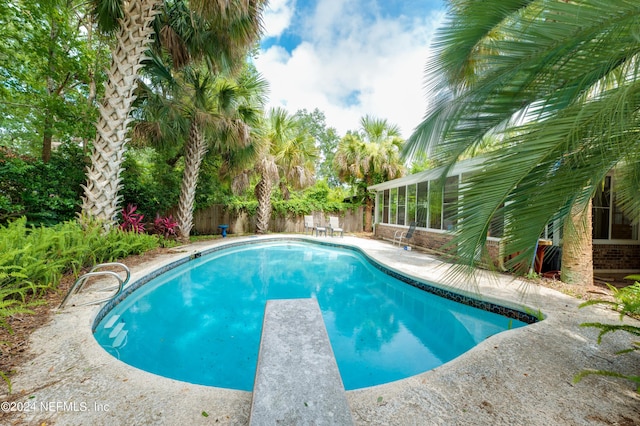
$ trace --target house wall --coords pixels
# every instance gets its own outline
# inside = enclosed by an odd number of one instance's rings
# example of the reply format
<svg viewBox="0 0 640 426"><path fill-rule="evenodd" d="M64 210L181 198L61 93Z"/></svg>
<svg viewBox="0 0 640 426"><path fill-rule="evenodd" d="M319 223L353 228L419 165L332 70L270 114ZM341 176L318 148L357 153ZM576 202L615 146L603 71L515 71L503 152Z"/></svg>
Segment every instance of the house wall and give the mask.
<svg viewBox="0 0 640 426"><path fill-rule="evenodd" d="M594 270L607 270L630 271L635 271L640 270L640 245L618 244L598 244L594 243L593 248L593 260Z"/></svg>
<svg viewBox="0 0 640 426"><path fill-rule="evenodd" d="M409 245L432 251L439 253L444 253L443 246L452 240L452 236L448 234L439 232L431 232L424 230L416 229L411 240L409 241ZM407 232L407 227L389 225L378 223L375 228L375 237L392 241L396 231Z"/></svg>
<svg viewBox="0 0 640 426"><path fill-rule="evenodd" d="M452 240L452 235L445 232L440 232L431 230L420 229L416 229L411 240L407 244L411 246L440 254L445 255L447 250L442 248ZM406 232L407 227L398 226L376 223L375 237L386 240L393 241L395 232ZM489 239L487 242L487 250L495 266L502 266L502 259L500 253L500 242L496 239Z"/></svg>
<svg viewBox="0 0 640 426"><path fill-rule="evenodd" d="M594 270L607 271L625 271L632 272L640 270L640 245L618 244L593 244L593 260ZM452 240L452 236L448 234L440 232L416 229L413 237L409 245L438 253L444 253L442 247ZM407 227L398 226L383 224L376 224L375 233L375 237L392 241L396 231L406 231ZM487 249L491 258L496 266L502 265L502 258L500 248L500 243L498 239L489 239L487 242Z"/></svg>

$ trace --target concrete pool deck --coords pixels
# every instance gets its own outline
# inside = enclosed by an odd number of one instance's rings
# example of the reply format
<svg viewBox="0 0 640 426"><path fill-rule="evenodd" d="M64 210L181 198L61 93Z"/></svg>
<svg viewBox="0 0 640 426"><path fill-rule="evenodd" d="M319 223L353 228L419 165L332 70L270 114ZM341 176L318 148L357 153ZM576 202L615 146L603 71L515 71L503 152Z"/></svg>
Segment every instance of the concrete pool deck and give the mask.
<svg viewBox="0 0 640 426"><path fill-rule="evenodd" d="M573 384L574 375L587 368L608 370L638 375L640 354L615 355L616 351L629 348L633 337L620 332L605 336L601 345L597 344L597 329L580 327L583 322L617 323L620 316L599 306L577 309L580 301L547 288L515 281L510 277L480 272L474 284L455 284L458 292L479 292L479 298L514 307L524 305L547 316L544 321L492 336L465 354L433 370L393 383L347 392L347 398L355 423L361 425L627 425L640 424L640 396L629 381L593 375ZM153 375L122 363L103 350L92 336L91 326L100 307L70 307L55 315L52 321L32 334L29 351L34 355L13 377L13 394L0 399L12 401L9 408L21 410L8 419L13 424L110 425L161 424L165 425L248 424L252 393L190 384ZM405 251L387 242L349 237L319 239L360 247L369 255L389 267L419 278L438 283L446 280L447 266L436 258L418 251ZM173 254L160 256L153 261L132 268L132 282L165 264L213 246L243 240L230 238L181 247ZM89 288L83 298L93 297ZM297 238L317 238L290 235ZM624 319L636 325L640 322Z"/></svg>

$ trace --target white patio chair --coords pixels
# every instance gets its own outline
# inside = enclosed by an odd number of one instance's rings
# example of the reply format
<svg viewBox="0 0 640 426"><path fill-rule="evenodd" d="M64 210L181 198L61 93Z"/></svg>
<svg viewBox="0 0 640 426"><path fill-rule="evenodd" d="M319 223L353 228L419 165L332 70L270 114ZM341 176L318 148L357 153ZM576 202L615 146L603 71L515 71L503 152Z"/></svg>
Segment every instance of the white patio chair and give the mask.
<svg viewBox="0 0 640 426"><path fill-rule="evenodd" d="M322 225L318 223L315 227L316 236L318 236L324 233L325 237L327 236L327 227L326 225Z"/></svg>
<svg viewBox="0 0 640 426"><path fill-rule="evenodd" d="M308 229L310 232L310 234L313 234L314 229L315 229L313 216L304 216L304 233L306 234Z"/></svg>
<svg viewBox="0 0 640 426"><path fill-rule="evenodd" d="M395 244L397 241L399 247L404 239L405 243L412 238L414 232L417 225L417 222L411 222L408 231L405 231L399 230L394 233L392 244Z"/></svg>
<svg viewBox="0 0 640 426"><path fill-rule="evenodd" d="M340 227L339 222L339 218L337 217L331 216L329 217L330 231L332 238L334 234L334 232L339 232L341 237L343 237L343 228Z"/></svg>

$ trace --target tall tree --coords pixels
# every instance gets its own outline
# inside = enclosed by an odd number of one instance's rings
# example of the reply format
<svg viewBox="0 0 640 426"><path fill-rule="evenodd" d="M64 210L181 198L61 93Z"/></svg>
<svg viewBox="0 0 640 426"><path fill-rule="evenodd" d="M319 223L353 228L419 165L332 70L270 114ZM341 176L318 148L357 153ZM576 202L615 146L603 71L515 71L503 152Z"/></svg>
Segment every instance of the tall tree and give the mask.
<svg viewBox="0 0 640 426"><path fill-rule="evenodd" d="M0 5L0 87L0 136L2 143L22 152L40 156L44 162L49 162L54 143L88 141L94 137L95 131L91 126L96 116L95 95L105 74L98 71L105 64L108 57L107 45L103 38L94 36L94 26L86 3L78 0L50 0L44 1L22 0L15 2L6 2Z"/></svg>
<svg viewBox="0 0 640 426"><path fill-rule="evenodd" d="M256 215L256 233L261 234L268 232L268 226L271 214L271 196L274 184L280 183L284 198L289 186L299 190L313 184L315 172L314 161L318 155L313 139L300 123L299 119L290 115L285 109L277 108L269 111L264 124L263 133L263 147L259 155L255 169L260 177L255 189L255 194L258 201L258 207Z"/></svg>
<svg viewBox="0 0 640 426"><path fill-rule="evenodd" d="M217 65L223 67L230 67L243 60L248 47L258 39L261 32L261 14L265 0L234 0L224 1L192 0L188 2L184 0L169 1L155 0L94 0L99 26L105 31L115 33L115 43L112 52L112 63L100 112L83 201L83 214L103 221L108 225L113 221L118 210L122 164L128 139L127 126L131 120L130 110L134 100L138 74L143 62L147 57L146 53L154 39L154 20L167 4L166 10L177 10L178 16L186 16L179 13L180 8L188 8L191 12L189 19L208 21L211 30L203 33L188 31L189 25L185 23L186 32L176 31L176 26L162 25L165 21L157 20L156 38L169 50L184 43L194 49L184 50L185 56L171 55L175 59L182 58L186 64L193 55L199 56L203 55ZM182 37L190 36L188 44Z"/></svg>
<svg viewBox="0 0 640 426"><path fill-rule="evenodd" d="M640 3L634 0L583 0L575 1L539 0L491 0L482 2L450 1L447 23L439 32L434 45L436 53L428 68L428 92L435 95L425 119L408 141L406 154L427 150L450 168L465 152L480 144L484 135L495 135L499 141L494 150L486 154L483 168L460 188L459 224L456 231L456 255L467 265L473 265L479 256L486 255L487 232L493 217L504 214L505 228L503 240L505 253L522 253L513 260L513 267L533 257L537 241L547 223L574 218L577 225L565 228L584 231L585 218L590 210L590 199L607 174L616 166L628 176L637 176L640 163L640 45L637 41L637 23L640 16ZM637 179L629 179L622 194L629 214L638 219L637 195L640 185ZM575 234L565 232L564 245L570 242ZM590 284L589 276L578 274L581 283ZM581 262L563 262L564 265L590 263L585 259ZM570 250L588 256L584 250Z"/></svg>
<svg viewBox="0 0 640 426"><path fill-rule="evenodd" d="M133 134L133 142L152 146L166 157L167 162L174 166L183 164L177 219L180 240L187 242L191 232L196 193L203 160L208 151L220 157L218 172L219 177L224 178L236 164L230 164L249 152L255 152L254 142L259 139L253 130L259 128L266 99L267 84L249 63L236 78L212 74L203 62L187 66L178 72L154 55L153 60L146 63L145 74L148 84L142 83L134 115L137 119Z"/></svg>
<svg viewBox="0 0 640 426"><path fill-rule="evenodd" d="M252 141L252 128L256 127L260 116L256 111L261 111L264 104L264 96L266 92L266 83L256 74L250 74L236 81L219 77L214 80L210 74L190 71L186 73L191 91L189 102L190 127L184 154L184 172L181 187L177 218L180 239L187 243L192 229L195 194L201 163L206 153L212 148L221 155L248 148Z"/></svg>
<svg viewBox="0 0 640 426"><path fill-rule="evenodd" d="M340 183L333 166L333 160L340 138L335 128L331 127L327 127L325 114L317 108L310 112L305 109L297 111L295 115L300 118L300 122L304 129L312 135L319 152L319 157L317 164L317 174L316 178L319 180L326 180L329 185L333 187L338 186Z"/></svg>
<svg viewBox="0 0 640 426"><path fill-rule="evenodd" d="M365 204L365 210L364 227L366 232L371 232L374 204L374 196L366 189L371 185L400 177L404 174L404 168L399 154L404 142L400 135L399 127L391 124L385 119L378 119L367 115L361 119L360 130L353 132L349 132L340 141L334 160L334 164L339 176L343 181L356 187L359 195L363 197Z"/></svg>

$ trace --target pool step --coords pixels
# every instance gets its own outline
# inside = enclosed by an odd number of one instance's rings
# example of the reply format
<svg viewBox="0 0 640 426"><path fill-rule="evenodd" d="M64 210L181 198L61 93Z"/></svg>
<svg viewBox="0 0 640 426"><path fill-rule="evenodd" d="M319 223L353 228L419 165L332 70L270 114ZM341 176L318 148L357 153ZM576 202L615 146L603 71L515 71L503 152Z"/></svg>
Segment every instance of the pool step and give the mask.
<svg viewBox="0 0 640 426"><path fill-rule="evenodd" d="M120 317L120 315L112 315L109 319L104 325L104 329L109 329L113 327Z"/></svg>
<svg viewBox="0 0 640 426"><path fill-rule="evenodd" d="M125 326L125 322L121 322L117 324L110 333L109 336L110 339L116 338L118 334L122 331Z"/></svg>
<svg viewBox="0 0 640 426"><path fill-rule="evenodd" d="M318 303L315 299L268 300L265 310L258 362L254 386L250 419L250 425L269 425L273 424L296 425L354 425L352 414L348 405L344 388L324 324Z"/></svg>
<svg viewBox="0 0 640 426"><path fill-rule="evenodd" d="M128 333L128 331L126 330L122 330L116 337L113 342L112 345L112 347L117 348L121 346Z"/></svg>
<svg viewBox="0 0 640 426"><path fill-rule="evenodd" d="M117 348L121 346L127 336L128 332L124 327L126 325L124 321L117 322L121 316L117 315L113 315L108 321L103 328L107 330L111 329L109 336L110 339L114 339L111 346L114 348Z"/></svg>

